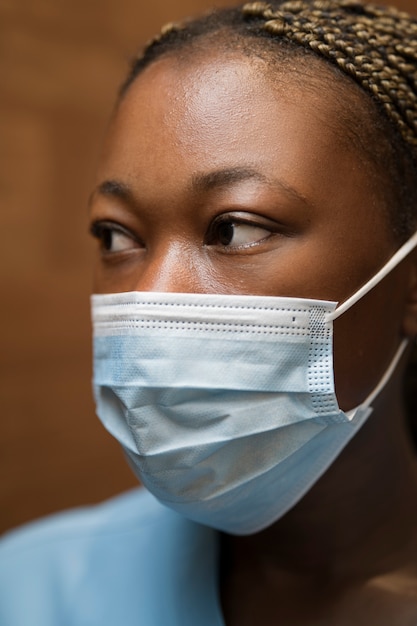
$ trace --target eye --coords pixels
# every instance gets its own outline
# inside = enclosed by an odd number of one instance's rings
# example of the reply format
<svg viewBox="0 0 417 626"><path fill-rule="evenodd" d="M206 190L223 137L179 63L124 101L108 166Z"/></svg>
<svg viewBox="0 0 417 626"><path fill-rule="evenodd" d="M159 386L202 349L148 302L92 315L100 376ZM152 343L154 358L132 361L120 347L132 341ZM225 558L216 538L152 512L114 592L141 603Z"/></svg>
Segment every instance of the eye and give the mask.
<svg viewBox="0 0 417 626"><path fill-rule="evenodd" d="M230 248L243 248L258 244L272 236L278 227L270 220L263 219L257 216L234 214L220 215L211 225L206 240L206 245L218 245Z"/></svg>
<svg viewBox="0 0 417 626"><path fill-rule="evenodd" d="M102 252L108 254L125 252L139 247L143 247L133 234L126 229L119 225L111 222L102 221L98 221L93 223L90 229L91 235L99 241Z"/></svg>

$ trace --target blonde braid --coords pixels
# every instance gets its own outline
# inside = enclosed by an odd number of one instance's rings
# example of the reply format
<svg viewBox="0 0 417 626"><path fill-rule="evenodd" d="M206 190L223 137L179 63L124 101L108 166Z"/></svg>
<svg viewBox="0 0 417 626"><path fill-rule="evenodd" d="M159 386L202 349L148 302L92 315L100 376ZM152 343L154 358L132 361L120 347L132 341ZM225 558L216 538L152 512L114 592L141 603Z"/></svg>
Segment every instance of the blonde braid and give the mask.
<svg viewBox="0 0 417 626"><path fill-rule="evenodd" d="M355 80L380 103L388 116L398 128L404 140L413 148L417 148L417 22L407 14L396 10L363 4L355 0L342 0L338 2L333 0L292 0L276 3L256 2L243 5L243 15L248 22L262 20L261 28L274 37L280 38L310 49L319 56L326 58Z"/></svg>

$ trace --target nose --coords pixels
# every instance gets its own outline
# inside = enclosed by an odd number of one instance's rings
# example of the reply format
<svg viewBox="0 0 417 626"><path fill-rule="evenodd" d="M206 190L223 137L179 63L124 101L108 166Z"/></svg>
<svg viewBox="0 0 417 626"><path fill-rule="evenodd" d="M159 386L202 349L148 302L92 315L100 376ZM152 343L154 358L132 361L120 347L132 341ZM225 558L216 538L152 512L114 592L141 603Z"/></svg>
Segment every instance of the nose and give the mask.
<svg viewBox="0 0 417 626"><path fill-rule="evenodd" d="M136 281L135 290L139 291L160 292L197 293L206 293L209 282L205 277L204 263L201 254L199 255L184 243L172 243L162 249L158 249L149 254Z"/></svg>

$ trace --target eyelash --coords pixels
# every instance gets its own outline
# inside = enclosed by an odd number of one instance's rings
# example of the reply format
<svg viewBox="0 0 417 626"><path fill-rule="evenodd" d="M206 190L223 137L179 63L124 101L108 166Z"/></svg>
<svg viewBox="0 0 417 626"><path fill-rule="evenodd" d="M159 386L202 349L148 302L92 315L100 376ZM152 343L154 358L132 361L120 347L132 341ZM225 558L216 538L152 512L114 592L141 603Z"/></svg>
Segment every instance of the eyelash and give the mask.
<svg viewBox="0 0 417 626"><path fill-rule="evenodd" d="M111 238L118 234L123 236L130 240L138 246L142 247L141 243L133 233L116 222L96 220L98 221L93 222L90 228L90 234L99 241L101 249L104 254L114 254L114 252L110 250L111 244Z"/></svg>
<svg viewBox="0 0 417 626"><path fill-rule="evenodd" d="M250 219L251 214L245 214L242 217L240 213L232 213L228 214L223 214L214 219L210 225L205 240L205 244L209 246L212 245L221 245L226 249L237 250L255 246L265 241L278 232L278 224L270 220L262 219L258 216L254 216ZM257 229L267 231L269 234L254 241L232 246L221 240L222 236L220 230L223 226L232 230L226 233L226 237L233 236L234 232L234 228L239 226L245 226L249 229Z"/></svg>

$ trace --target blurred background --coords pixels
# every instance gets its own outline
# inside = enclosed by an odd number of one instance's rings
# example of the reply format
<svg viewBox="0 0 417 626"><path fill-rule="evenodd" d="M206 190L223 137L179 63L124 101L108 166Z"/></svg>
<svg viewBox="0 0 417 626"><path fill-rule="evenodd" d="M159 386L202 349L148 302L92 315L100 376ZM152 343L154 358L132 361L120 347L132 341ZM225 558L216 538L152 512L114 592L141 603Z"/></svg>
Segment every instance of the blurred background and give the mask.
<svg viewBox="0 0 417 626"><path fill-rule="evenodd" d="M87 200L92 187L96 162L116 91L125 74L129 59L163 24L210 7L230 4L225 0L186 0L141 2L137 0L0 0L0 279L1 283L0 310L0 531L63 508L96 502L137 484L118 447L95 417L90 388L91 373L89 304L93 245L88 236ZM390 3L417 15L417 0L395 0Z"/></svg>

